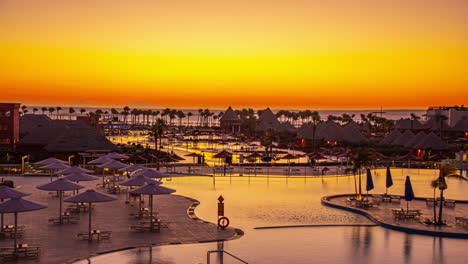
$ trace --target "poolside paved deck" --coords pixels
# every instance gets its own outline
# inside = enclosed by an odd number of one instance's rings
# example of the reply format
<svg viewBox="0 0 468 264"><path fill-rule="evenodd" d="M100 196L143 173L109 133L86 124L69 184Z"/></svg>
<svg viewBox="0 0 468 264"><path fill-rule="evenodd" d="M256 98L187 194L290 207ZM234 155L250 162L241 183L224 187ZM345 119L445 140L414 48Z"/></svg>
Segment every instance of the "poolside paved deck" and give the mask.
<svg viewBox="0 0 468 264"><path fill-rule="evenodd" d="M71 224L55 225L48 223L48 219L58 215L58 198L50 196L47 191L39 191L34 187L51 179L44 177L3 177L14 180L16 185L21 185L21 191L32 193L27 199L47 203L49 207L47 209L19 214L18 224L26 227L24 236L17 242L31 244L41 244L42 252L39 260L26 261L21 263L65 263L101 252L153 244L188 243L195 243L201 241L224 240L234 238L237 234L235 229L218 230L214 224L194 220L187 215L187 210L193 203L192 199L176 195L163 195L154 197L155 204L161 219L170 222L168 228L162 229L160 233L138 233L131 230L130 226L136 224L141 221L133 218L128 214L138 212L138 206L136 201L126 204L126 193L118 194L118 200L106 203L97 204L93 213L93 229L108 230L112 231L111 239L107 240L89 242L78 239L76 235L80 232L86 232L88 228L88 213L80 213L80 219L78 224ZM0 239L0 247L12 246L13 239ZM8 213L5 217L7 224L13 224L13 215ZM99 181L79 184L94 188ZM64 208L68 207L68 203L64 203ZM98 187L97 191L104 191Z"/></svg>
<svg viewBox="0 0 468 264"><path fill-rule="evenodd" d="M444 206L443 211L443 219L447 225L441 226L423 224L424 219L433 219L433 211L434 207L426 202L425 198L414 200L409 203L409 209L416 209L421 211L422 215L417 219L401 219L395 218L392 213L392 209L402 208L406 210L406 202L403 198L398 202L382 202L377 206L369 208L358 208L346 204L347 195L339 195L335 196L324 197L325 201L333 204L341 206L340 207L356 209L366 213L379 222L396 226L397 227L404 227L419 230L435 232L456 233L468 237L468 227L456 224L455 217L464 217L468 218L468 203L456 203L454 207ZM380 199L369 197L370 200L380 200ZM437 205L437 215L438 217L439 208Z"/></svg>

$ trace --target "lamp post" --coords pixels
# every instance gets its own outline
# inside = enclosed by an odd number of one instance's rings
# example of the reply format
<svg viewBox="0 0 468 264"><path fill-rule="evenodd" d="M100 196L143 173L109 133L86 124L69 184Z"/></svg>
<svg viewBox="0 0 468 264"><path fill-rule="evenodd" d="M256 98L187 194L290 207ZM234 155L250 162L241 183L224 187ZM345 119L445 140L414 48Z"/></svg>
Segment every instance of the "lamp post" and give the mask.
<svg viewBox="0 0 468 264"><path fill-rule="evenodd" d="M24 175L25 165L25 159L30 157L27 155L23 156L21 158L22 165L22 169L21 171L22 175Z"/></svg>
<svg viewBox="0 0 468 264"><path fill-rule="evenodd" d="M68 165L71 166L71 159L75 157L75 155L71 155L69 156L68 157Z"/></svg>

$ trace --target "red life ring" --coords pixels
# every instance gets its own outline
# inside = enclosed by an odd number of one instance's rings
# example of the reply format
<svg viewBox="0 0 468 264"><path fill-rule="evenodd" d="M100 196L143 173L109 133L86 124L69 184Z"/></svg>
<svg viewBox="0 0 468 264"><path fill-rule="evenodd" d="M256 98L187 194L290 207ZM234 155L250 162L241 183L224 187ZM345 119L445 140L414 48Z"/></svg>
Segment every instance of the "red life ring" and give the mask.
<svg viewBox="0 0 468 264"><path fill-rule="evenodd" d="M224 229L228 227L230 222L229 223L229 219L228 218L223 216L224 217L219 218L218 221L218 226L222 228L220 229Z"/></svg>

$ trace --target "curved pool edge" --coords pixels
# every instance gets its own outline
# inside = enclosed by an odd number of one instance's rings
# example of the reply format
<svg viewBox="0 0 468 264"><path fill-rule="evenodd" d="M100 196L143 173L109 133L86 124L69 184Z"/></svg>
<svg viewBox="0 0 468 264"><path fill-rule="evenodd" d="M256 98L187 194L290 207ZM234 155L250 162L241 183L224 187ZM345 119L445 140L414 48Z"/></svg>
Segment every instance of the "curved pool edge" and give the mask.
<svg viewBox="0 0 468 264"><path fill-rule="evenodd" d="M323 196L321 199L321 203L327 206L348 211L362 215L366 217L373 222L380 226L393 230L407 233L412 234L416 234L430 236L451 238L468 239L468 234L466 233L447 232L439 231L433 231L421 229L406 227L393 224L384 221L379 217L371 212L361 209L347 206L332 202L331 199L336 198L351 196L356 194L337 194L333 195ZM468 203L468 201L462 200L456 200L457 202L464 203ZM427 198L418 197L414 199L422 200Z"/></svg>
<svg viewBox="0 0 468 264"><path fill-rule="evenodd" d="M228 228L234 230L234 235L228 238L211 240L203 240L194 242L194 241L181 242L163 243L149 243L143 246L132 246L121 248L119 248L98 252L87 256L63 262L66 263L75 263L99 256L123 251L130 250L147 247L174 245L193 244L206 243L222 241L228 241L237 239L243 236L245 234L241 229L229 227L231 228ZM188 217L195 221L198 221L206 224L217 225L211 222L206 221L196 216L194 210L201 202L193 198L181 195L174 195L179 196L191 201L192 203L187 209L187 213Z"/></svg>

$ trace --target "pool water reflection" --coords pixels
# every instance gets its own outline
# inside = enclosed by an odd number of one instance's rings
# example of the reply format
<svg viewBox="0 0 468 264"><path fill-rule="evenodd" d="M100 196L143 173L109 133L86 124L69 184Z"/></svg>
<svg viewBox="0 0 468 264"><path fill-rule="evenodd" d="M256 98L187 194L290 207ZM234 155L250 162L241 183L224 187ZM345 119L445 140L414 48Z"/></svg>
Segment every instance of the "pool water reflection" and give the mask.
<svg viewBox="0 0 468 264"><path fill-rule="evenodd" d="M217 197L222 194L225 199L225 214L231 219L231 225L244 230L245 234L242 238L224 243L224 249L251 263L465 263L468 255L465 249L468 241L459 239L437 238L393 231L380 227L320 227L269 229L258 230L253 227L266 226L312 224L331 224L371 223L365 218L355 214L323 206L320 202L320 197L331 194L355 192L353 177L305 178L252 178L250 184L247 179L240 177L233 178L231 184L228 178L217 177L215 187L209 177L185 177L169 180L164 185L176 189L178 194L196 198L202 202L195 211L199 217L212 222L216 221L216 209ZM153 247L151 255L148 249L124 251L92 258L92 263L149 263L151 257L153 263L206 263L206 252L217 248L217 243L197 244ZM436 171L430 170L393 169L394 185L389 192L393 194L403 194L405 176L410 174L416 196L432 196L433 192L429 182L437 176ZM455 178L450 178L445 194L447 198L468 200L467 190L468 182ZM376 170L374 174L375 193L385 191L385 170ZM239 263L226 255L223 263Z"/></svg>

